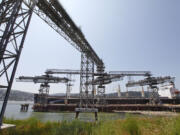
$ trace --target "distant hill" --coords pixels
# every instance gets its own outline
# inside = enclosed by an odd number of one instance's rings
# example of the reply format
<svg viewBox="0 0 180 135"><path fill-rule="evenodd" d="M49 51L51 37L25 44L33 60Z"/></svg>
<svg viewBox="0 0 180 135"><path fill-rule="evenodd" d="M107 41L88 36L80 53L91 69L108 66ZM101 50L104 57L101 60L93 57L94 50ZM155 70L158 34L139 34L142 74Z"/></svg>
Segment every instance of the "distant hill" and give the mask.
<svg viewBox="0 0 180 135"><path fill-rule="evenodd" d="M34 99L34 94L32 93L15 90L12 90L10 95L9 100L18 101L33 101ZM141 92L129 91L129 97L141 97ZM110 93L105 95L107 96L105 97L110 98L114 98L118 97L118 93ZM0 101L2 101L5 95L5 91L4 89L0 89ZM64 97L67 95L64 93L57 93L55 94L50 94L50 96L57 96ZM80 97L79 96L79 94L77 93L73 93L72 92L71 97L76 98ZM121 97L126 97L126 92L121 92ZM145 97L149 97L150 92L149 94L149 92L145 92Z"/></svg>
<svg viewBox="0 0 180 135"><path fill-rule="evenodd" d="M12 90L10 94L9 100L18 101L33 101L34 99L34 94L32 93L24 92L16 90ZM5 94L5 90L4 89L0 89L0 100L1 102L4 98Z"/></svg>

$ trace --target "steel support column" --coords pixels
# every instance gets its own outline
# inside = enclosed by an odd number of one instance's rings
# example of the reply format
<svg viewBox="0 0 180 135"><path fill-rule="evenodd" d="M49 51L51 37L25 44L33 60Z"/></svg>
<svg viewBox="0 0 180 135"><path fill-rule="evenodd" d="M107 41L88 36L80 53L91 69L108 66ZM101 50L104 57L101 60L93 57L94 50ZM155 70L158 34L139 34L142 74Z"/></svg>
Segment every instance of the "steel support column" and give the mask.
<svg viewBox="0 0 180 135"><path fill-rule="evenodd" d="M87 53L82 52L81 55L81 63L80 80L80 101L79 108L77 108L75 109L76 113L76 118L78 118L80 112L91 112L95 113L95 120L99 119L97 117L97 115L98 109L95 108L94 103L94 92L93 94L94 89L93 85L88 83L86 83L94 80L94 62L86 55Z"/></svg>
<svg viewBox="0 0 180 135"><path fill-rule="evenodd" d="M44 83L40 85L39 94L40 99L39 103L42 105L46 105L48 103L48 99L50 86L49 87L48 83Z"/></svg>
<svg viewBox="0 0 180 135"><path fill-rule="evenodd" d="M104 105L106 104L105 97L105 91L104 78L105 78L104 71L104 65L102 66L98 66L97 68L97 72L101 75L97 77L99 78L97 79L102 80L100 83L100 85L98 85L97 90L97 104Z"/></svg>
<svg viewBox="0 0 180 135"><path fill-rule="evenodd" d="M30 22L32 14L33 7L35 6L35 2L29 1L28 2L30 8L26 8L26 6L24 5L22 0L3 0L0 4L0 88L5 88L6 92L1 110L0 117L0 127L2 124L3 118L7 104L12 85L16 71L18 63L23 46L27 32Z"/></svg>
<svg viewBox="0 0 180 135"><path fill-rule="evenodd" d="M94 62L88 57L87 57L85 53L82 53L81 56L81 64L80 81L80 107L88 108L88 107L92 106L94 101L93 96L94 98L93 93L93 85L91 84L87 84L87 82L92 81L94 78Z"/></svg>
<svg viewBox="0 0 180 135"><path fill-rule="evenodd" d="M149 101L150 99L149 103L152 104L159 104L160 102L160 100L158 92L158 87L150 87L150 94Z"/></svg>
<svg viewBox="0 0 180 135"><path fill-rule="evenodd" d="M66 99L69 99L70 97L70 93L72 89L72 82L71 84L72 78L72 74L67 74L67 77L69 80L66 85Z"/></svg>

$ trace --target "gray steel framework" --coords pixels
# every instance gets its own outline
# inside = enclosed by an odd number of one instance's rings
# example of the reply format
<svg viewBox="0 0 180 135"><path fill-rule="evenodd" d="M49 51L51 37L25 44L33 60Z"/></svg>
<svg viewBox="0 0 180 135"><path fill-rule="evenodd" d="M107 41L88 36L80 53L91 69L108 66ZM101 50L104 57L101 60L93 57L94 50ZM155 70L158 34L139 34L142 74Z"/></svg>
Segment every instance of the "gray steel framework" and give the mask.
<svg viewBox="0 0 180 135"><path fill-rule="evenodd" d="M27 82L42 83L66 83L71 80L67 79L69 78L63 77L57 77L50 75L44 75L40 76L33 76L35 77L27 76L21 76L18 78L16 78L16 81L19 82Z"/></svg>
<svg viewBox="0 0 180 135"><path fill-rule="evenodd" d="M39 92L40 99L39 103L42 105L46 105L48 102L47 98L49 95L50 85L47 84L49 83L43 83L40 85Z"/></svg>
<svg viewBox="0 0 180 135"><path fill-rule="evenodd" d="M90 107L90 103L91 105L93 104L89 102L93 102L89 100L92 99L93 99L93 88L92 84L86 84L86 82L91 81L95 80L94 79L94 74L88 74L90 73L94 73L94 62L88 57L87 57L85 53L82 53L81 56L81 64L80 81L80 107L86 108Z"/></svg>
<svg viewBox="0 0 180 135"><path fill-rule="evenodd" d="M7 88L7 90L3 105L1 110L0 119L0 126L2 125L2 121L6 107L9 95L11 89L15 74L19 59L22 49L28 28L32 15L32 11L34 12L49 25L57 32L62 36L80 51L83 52L88 52L87 57L93 61L97 65L103 65L102 61L97 55L85 38L81 31L75 24L72 20L58 1L59 0L2 0L0 4L0 69L1 67L0 73L1 85L0 83L1 88ZM5 82L7 84L2 84Z"/></svg>
<svg viewBox="0 0 180 135"><path fill-rule="evenodd" d="M158 86L159 84L170 83L174 82L174 79L176 78L168 76L164 77L149 77L151 76L147 77L146 79L137 81L135 82L128 82L126 85L126 87L142 86L149 86L149 88L147 89L151 90L151 94L149 98L150 98L150 103L152 104L156 104L160 102L159 96L158 93L158 88L159 90Z"/></svg>
<svg viewBox="0 0 180 135"><path fill-rule="evenodd" d="M80 102L79 106L75 109L76 113L76 118L78 118L80 112L94 112L95 114L95 120L97 120L97 114L98 110L94 105L94 88L92 84L87 84L86 82L95 80L94 79L94 63L90 57L88 57L87 52L85 53L81 53L81 62L80 79Z"/></svg>
<svg viewBox="0 0 180 135"><path fill-rule="evenodd" d="M49 83L68 83L70 80L68 78L62 77L56 77L48 75L44 75L40 76L36 76L34 77L26 76L21 76L15 80L18 82L28 82L39 83L41 84L39 90L39 95L40 99L39 103L42 105L46 105L48 103L47 98L49 94L50 87Z"/></svg>
<svg viewBox="0 0 180 135"><path fill-rule="evenodd" d="M97 66L97 72L101 74L102 75L100 75L96 78L97 79L93 81L92 80L92 84L97 80L98 80L99 84L98 82L97 92L97 96L96 96L98 100L97 99L97 104L106 105L105 96L105 84L108 84L106 83L105 82L106 79L104 78L108 78L109 75L105 74L103 74L104 72L104 68L106 67L102 66ZM112 81L107 80L110 82Z"/></svg>
<svg viewBox="0 0 180 135"><path fill-rule="evenodd" d="M85 37L81 31L72 20L65 10L58 1L59 0L48 0L50 1L44 0L39 0L38 4L37 2L37 6L34 10L35 13L42 19L51 27L63 37L72 45L83 54L83 59L85 60L86 58L87 62L94 61L92 62L96 64L96 66L103 67L104 67L104 63L102 61L97 55L93 49L85 38ZM91 85L86 84L86 86L84 85L85 77L86 76L86 80L90 79L89 78L89 73L88 75L86 71L86 75L81 71L85 71L84 68L84 67L81 62L81 66L80 81L80 93L82 93L83 89L91 89ZM81 105L82 103L85 100L81 100ZM89 102L87 98L85 102ZM92 65L90 64L86 64L87 66ZM86 90L86 92L88 91L90 90Z"/></svg>
<svg viewBox="0 0 180 135"><path fill-rule="evenodd" d="M0 126L1 126L8 99L11 89L14 78L18 63L25 39L32 14L32 10L36 4L31 1L28 1L29 7L31 8L27 8L23 5L22 0L3 0L0 4L0 80L1 82L0 87L6 89L6 92L1 110L0 119Z"/></svg>
<svg viewBox="0 0 180 135"><path fill-rule="evenodd" d="M147 77L146 79L137 81L135 82L130 82L126 84L127 87L142 86L149 85L151 87L155 86L159 84L164 84L162 83L170 82L174 81L175 78L173 77L167 76L165 77Z"/></svg>
<svg viewBox="0 0 180 135"><path fill-rule="evenodd" d="M67 74L67 77L69 80L66 85L66 98L69 99L70 97L70 93L72 89L73 84L72 83L73 79L72 81L72 75L71 74Z"/></svg>
<svg viewBox="0 0 180 135"><path fill-rule="evenodd" d="M88 71L88 67L84 67L84 65L86 65L90 66L92 64L86 64L89 63L91 61L96 64L96 66L104 67L104 64L100 58L97 55L93 49L85 38L85 37L81 31L72 20L65 10L58 1L59 0L48 0L50 1L44 0L39 0L38 4L37 2L37 6L34 10L35 13L42 19L51 27L63 37L72 45L83 54L83 57L81 59L82 61L86 60L87 63L83 65L83 62L81 62L80 85L80 94L82 98L80 105L81 104L87 102L86 105L87 107L88 101L89 103L88 98L85 98L88 94L84 94L87 95L84 97L83 91L86 93L90 90L87 89L91 89L91 85L85 84L85 77L87 81L90 77L88 73L87 75ZM81 71L87 71L85 74ZM87 68L87 69L83 69L86 68Z"/></svg>
<svg viewBox="0 0 180 135"><path fill-rule="evenodd" d="M81 31L72 20L65 10L61 5L58 0L39 0L37 4L37 7L35 7L34 12L35 13L51 27L63 37L72 45L78 50L82 53L84 54L84 59L88 59L87 61L91 60L92 61L97 65L95 66L103 67L104 65L103 61L101 60L90 45ZM83 90L84 78L83 80L84 76L82 73L81 76L81 84ZM90 86L86 85L86 89L89 89ZM86 75L87 77L88 75L88 74Z"/></svg>
<svg viewBox="0 0 180 135"><path fill-rule="evenodd" d="M96 99L97 97L98 99L98 104L104 104L105 106L105 87L104 85L108 84L115 81L119 81L121 79L126 76L151 76L151 72L149 71L114 71L104 72L103 68L102 67L98 69L97 68L97 72L87 72L84 70L80 71L82 70L63 69L48 69L44 72L47 74L64 74L75 75L79 75L83 73L84 74L95 75L93 76L98 77L92 80L86 80L86 85L92 85L93 87L97 85L98 86L97 91ZM95 88L92 89L95 90Z"/></svg>

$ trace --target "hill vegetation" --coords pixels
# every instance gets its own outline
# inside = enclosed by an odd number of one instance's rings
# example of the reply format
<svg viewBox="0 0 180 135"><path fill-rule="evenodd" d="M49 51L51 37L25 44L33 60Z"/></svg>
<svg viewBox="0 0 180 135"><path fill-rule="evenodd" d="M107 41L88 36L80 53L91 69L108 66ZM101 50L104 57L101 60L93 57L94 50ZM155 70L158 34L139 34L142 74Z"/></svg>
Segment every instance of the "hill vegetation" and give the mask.
<svg viewBox="0 0 180 135"><path fill-rule="evenodd" d="M33 101L34 99L34 94L32 93L24 92L16 90L12 90L10 94L9 100L16 101ZM0 100L1 102L4 98L5 94L6 91L4 89L0 89Z"/></svg>
<svg viewBox="0 0 180 135"><path fill-rule="evenodd" d="M25 92L16 90L12 90L10 94L9 100L16 101L33 101L34 99L34 94L29 92ZM138 98L138 97L140 98L141 96L141 92L131 91L129 91L129 97L134 97ZM110 98L117 98L118 96L118 94L116 93L110 93L105 95L107 96L105 97ZM5 91L4 89L0 89L0 101L2 101L5 95ZM52 94L49 96L57 96L64 97L67 95L64 93L55 93L57 94ZM77 93L72 93L71 96L73 98L79 98L79 94ZM126 97L126 92L122 92L121 95L121 97ZM150 92L149 94L149 92L145 92L145 96L146 98L149 97Z"/></svg>

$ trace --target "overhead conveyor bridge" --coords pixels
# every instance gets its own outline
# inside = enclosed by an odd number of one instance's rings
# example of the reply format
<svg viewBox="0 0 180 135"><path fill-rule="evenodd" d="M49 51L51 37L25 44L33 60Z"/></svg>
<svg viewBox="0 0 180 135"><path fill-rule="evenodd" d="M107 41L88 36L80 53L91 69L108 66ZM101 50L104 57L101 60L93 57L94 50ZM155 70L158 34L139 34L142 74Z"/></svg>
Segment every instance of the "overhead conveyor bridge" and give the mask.
<svg viewBox="0 0 180 135"><path fill-rule="evenodd" d="M104 69L104 64L102 60L98 56L86 39L79 27L78 28L59 2L58 0L2 0L0 3L0 62L0 77L3 81L0 85L1 88L7 88L3 104L0 115L0 126L2 125L2 121L11 89L14 79L19 60L27 33L30 25L31 19L33 13L37 14L39 17L64 38L79 51L81 52L81 86L80 95L83 91L87 91L93 87L85 85L85 82L92 80L93 76L87 76L88 71L93 72L95 63L98 72L103 73Z"/></svg>
<svg viewBox="0 0 180 135"><path fill-rule="evenodd" d="M72 45L79 51L85 53L87 57L91 59L97 66L104 66L104 64L102 60L101 60L88 42L85 37L81 31L79 27L76 26L76 25L71 18L67 13L63 7L58 0L37 0L37 5L34 9L33 12L36 14L50 26L57 32L62 36ZM30 0L24 0L24 3L28 6L29 6L28 1Z"/></svg>

